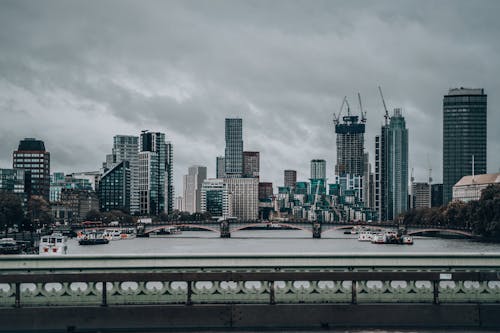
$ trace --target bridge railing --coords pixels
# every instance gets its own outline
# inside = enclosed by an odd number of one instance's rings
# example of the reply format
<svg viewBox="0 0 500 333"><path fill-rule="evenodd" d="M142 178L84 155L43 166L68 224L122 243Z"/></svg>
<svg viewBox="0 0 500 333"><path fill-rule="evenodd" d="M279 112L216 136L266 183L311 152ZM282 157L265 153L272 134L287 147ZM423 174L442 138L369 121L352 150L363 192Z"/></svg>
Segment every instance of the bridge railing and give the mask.
<svg viewBox="0 0 500 333"><path fill-rule="evenodd" d="M35 256L16 256L0 260L0 307L60 306L67 305L97 306L139 304L279 304L302 303L435 303L500 303L500 254L454 255L445 256L433 255L287 255L263 255L238 255L83 257L40 258Z"/></svg>

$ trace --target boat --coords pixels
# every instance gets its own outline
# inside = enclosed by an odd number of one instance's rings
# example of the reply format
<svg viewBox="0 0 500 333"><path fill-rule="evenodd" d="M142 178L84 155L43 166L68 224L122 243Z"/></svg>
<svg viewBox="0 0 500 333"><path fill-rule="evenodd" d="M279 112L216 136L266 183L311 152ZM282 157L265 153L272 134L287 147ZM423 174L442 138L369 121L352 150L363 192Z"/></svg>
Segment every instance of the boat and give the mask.
<svg viewBox="0 0 500 333"><path fill-rule="evenodd" d="M158 229L160 230L155 230L149 233L149 237L151 238L155 238L168 237L172 235L179 234L183 232L177 227L166 227L168 228Z"/></svg>
<svg viewBox="0 0 500 333"><path fill-rule="evenodd" d="M137 235L137 233L135 229L133 228L125 228L121 230L120 235L120 239L132 239L136 237Z"/></svg>
<svg viewBox="0 0 500 333"><path fill-rule="evenodd" d="M63 255L67 253L67 236L65 236L61 233L55 233L46 236L42 236L39 245L39 255Z"/></svg>
<svg viewBox="0 0 500 333"><path fill-rule="evenodd" d="M103 233L101 232L86 232L79 241L79 245L95 245L108 244L109 240L105 238Z"/></svg>
<svg viewBox="0 0 500 333"><path fill-rule="evenodd" d="M0 254L19 254L23 251L22 250L21 246L17 243L17 241L12 238L3 238L1 239L0 240Z"/></svg>
<svg viewBox="0 0 500 333"><path fill-rule="evenodd" d="M383 244L412 245L413 243L413 239L411 236L403 234L399 232L393 231L388 231L384 233L380 233L373 236L371 242L375 244Z"/></svg>
<svg viewBox="0 0 500 333"><path fill-rule="evenodd" d="M121 229L105 229L103 235L104 238L110 241L116 240L120 240L121 239L120 234L121 236Z"/></svg>
<svg viewBox="0 0 500 333"><path fill-rule="evenodd" d="M363 230L365 231L361 231L358 236L358 241L371 241L374 234L374 231L370 230Z"/></svg>

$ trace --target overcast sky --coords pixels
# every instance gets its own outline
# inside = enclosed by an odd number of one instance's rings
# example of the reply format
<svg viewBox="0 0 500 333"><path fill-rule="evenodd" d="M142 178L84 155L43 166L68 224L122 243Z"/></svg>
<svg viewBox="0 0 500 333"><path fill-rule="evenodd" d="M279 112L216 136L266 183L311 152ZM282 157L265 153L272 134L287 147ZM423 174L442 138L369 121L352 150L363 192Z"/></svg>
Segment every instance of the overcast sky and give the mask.
<svg viewBox="0 0 500 333"><path fill-rule="evenodd" d="M380 130L384 113L377 86L381 84L389 110L401 106L409 131L409 157L417 181L425 181L430 163L435 182L442 181L442 99L450 87L483 87L488 95L488 172L498 172L500 165L499 97L500 89L500 36L500 1L154 1L0 1L0 167L12 167L12 152L24 136L42 139L51 154L51 171L72 172L98 170L112 147L112 136L119 134L138 135L142 129L164 132L174 146L174 174L176 193L182 194L182 176L191 164L207 165L209 177L215 177L215 158L224 153L224 118L243 117L244 149L261 152L261 180L283 185L283 169L296 169L300 180L309 178L309 161L315 158L327 159L328 177L333 178L336 153L333 113L338 111L344 96L348 96L353 111L359 113L356 94L360 91L368 117L365 147L373 163L374 137Z"/></svg>

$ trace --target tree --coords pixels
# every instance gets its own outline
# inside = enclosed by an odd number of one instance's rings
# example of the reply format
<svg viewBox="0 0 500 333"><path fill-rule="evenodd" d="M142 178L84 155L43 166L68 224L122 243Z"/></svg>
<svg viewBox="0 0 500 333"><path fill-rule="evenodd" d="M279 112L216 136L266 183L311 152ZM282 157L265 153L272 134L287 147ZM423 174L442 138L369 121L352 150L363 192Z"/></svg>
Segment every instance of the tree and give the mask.
<svg viewBox="0 0 500 333"><path fill-rule="evenodd" d="M34 195L29 198L28 204L28 213L31 222L33 226L40 226L42 227L50 224L53 220L50 206L43 196Z"/></svg>
<svg viewBox="0 0 500 333"><path fill-rule="evenodd" d="M24 221L24 212L21 199L16 195L12 193L4 192L0 192L0 228L4 229L6 235L9 228L16 224L21 225Z"/></svg>
<svg viewBox="0 0 500 333"><path fill-rule="evenodd" d="M101 213L97 210L92 210L88 211L85 217L86 220L91 221L99 221L103 218L102 217Z"/></svg>

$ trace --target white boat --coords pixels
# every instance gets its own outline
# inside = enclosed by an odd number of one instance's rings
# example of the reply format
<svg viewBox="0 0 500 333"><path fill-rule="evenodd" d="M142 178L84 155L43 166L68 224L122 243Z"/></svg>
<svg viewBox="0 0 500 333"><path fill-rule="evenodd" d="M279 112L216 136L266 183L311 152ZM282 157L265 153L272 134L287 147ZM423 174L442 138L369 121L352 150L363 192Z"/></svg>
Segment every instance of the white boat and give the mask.
<svg viewBox="0 0 500 333"><path fill-rule="evenodd" d="M136 237L137 235L137 233L135 229L133 228L125 228L121 230L120 235L120 239L132 239Z"/></svg>
<svg viewBox="0 0 500 333"><path fill-rule="evenodd" d="M121 236L121 229L117 228L113 228L115 229L105 229L103 235L104 238L110 241L113 240L118 240L122 239Z"/></svg>
<svg viewBox="0 0 500 333"><path fill-rule="evenodd" d="M384 244L386 243L386 239L385 234L381 233L376 234L372 235L371 243L378 244Z"/></svg>
<svg viewBox="0 0 500 333"><path fill-rule="evenodd" d="M370 230L364 230L366 231L361 231L358 236L358 241L371 241L374 234L374 232Z"/></svg>
<svg viewBox="0 0 500 333"><path fill-rule="evenodd" d="M39 255L62 255L67 253L67 237L59 233L53 233L52 235L46 236L42 236L39 245Z"/></svg>
<svg viewBox="0 0 500 333"><path fill-rule="evenodd" d="M408 235L406 235L402 237L402 240L403 244L410 245L414 244L413 243L413 237Z"/></svg>

